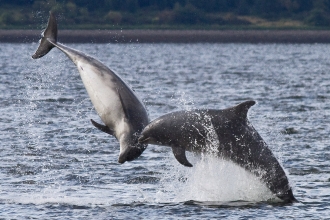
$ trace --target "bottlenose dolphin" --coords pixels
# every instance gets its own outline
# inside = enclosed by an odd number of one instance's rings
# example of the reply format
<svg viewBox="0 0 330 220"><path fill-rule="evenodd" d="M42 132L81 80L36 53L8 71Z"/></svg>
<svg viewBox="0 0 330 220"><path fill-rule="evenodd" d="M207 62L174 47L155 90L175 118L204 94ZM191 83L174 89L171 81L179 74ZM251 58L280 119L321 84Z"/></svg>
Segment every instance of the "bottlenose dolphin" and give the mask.
<svg viewBox="0 0 330 220"><path fill-rule="evenodd" d="M297 200L294 197L286 175L281 166L265 142L247 119L247 115L249 108L255 104L255 101L246 101L236 106L222 110L206 109L173 112L162 116L154 120L147 125L142 132L138 142L143 143L170 146L176 159L182 164L191 168L192 164L186 158L185 151L202 152L216 152L216 155L233 162L259 177L276 196L287 202L293 202Z"/></svg>
<svg viewBox="0 0 330 220"><path fill-rule="evenodd" d="M147 145L138 142L138 137L143 128L147 125L149 121L146 109L142 103L125 82L116 74L98 60L79 51L72 49L57 42L57 23L54 15L51 11L47 26L42 35L39 46L32 58L37 59L47 54L52 48L56 47L68 56L77 67L84 85L95 108L98 114L105 125L102 125L92 120L91 121L94 126L100 130L116 137L120 144L120 153L118 161L120 163L133 160L140 156L145 149Z"/></svg>

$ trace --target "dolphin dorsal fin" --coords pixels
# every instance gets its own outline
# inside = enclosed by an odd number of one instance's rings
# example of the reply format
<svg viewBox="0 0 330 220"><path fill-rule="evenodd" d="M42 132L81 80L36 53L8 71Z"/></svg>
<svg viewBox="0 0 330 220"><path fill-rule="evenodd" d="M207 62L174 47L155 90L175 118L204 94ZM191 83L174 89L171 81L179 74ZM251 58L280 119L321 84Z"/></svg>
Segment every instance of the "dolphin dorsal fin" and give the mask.
<svg viewBox="0 0 330 220"><path fill-rule="evenodd" d="M92 119L91 118L91 123L97 128L101 131L109 134L114 136L114 131L107 127L108 126L102 125L96 122Z"/></svg>
<svg viewBox="0 0 330 220"><path fill-rule="evenodd" d="M179 163L183 165L188 167L192 167L193 165L187 160L185 152L185 149L181 147L172 147L172 150L175 157Z"/></svg>
<svg viewBox="0 0 330 220"><path fill-rule="evenodd" d="M250 107L254 105L255 105L256 102L252 100L248 101L246 101L237 105L238 106L233 107L235 114L239 117L245 119L247 118L247 114Z"/></svg>

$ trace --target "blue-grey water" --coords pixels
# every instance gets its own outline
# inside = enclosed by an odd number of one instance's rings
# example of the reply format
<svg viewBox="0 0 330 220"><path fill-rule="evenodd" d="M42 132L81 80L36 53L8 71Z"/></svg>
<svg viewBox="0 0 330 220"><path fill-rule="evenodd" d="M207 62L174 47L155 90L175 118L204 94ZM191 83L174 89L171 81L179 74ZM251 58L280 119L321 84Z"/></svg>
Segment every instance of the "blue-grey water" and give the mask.
<svg viewBox="0 0 330 220"><path fill-rule="evenodd" d="M173 157L170 148L150 145L136 161L118 164L119 144L113 137L101 132L92 126L89 119L100 120L92 105L74 64L62 53L55 49L39 60L31 60L32 56L38 44L0 44L0 219L159 219L221 219L322 219L330 217L330 60L328 44L117 44L70 44L69 46L87 53L99 59L116 72L132 87L146 106L151 119L176 110L199 108L226 108L251 99L259 102L249 110L249 119L273 151L288 175L294 194L301 203L283 204L270 200L272 196L257 178L232 164L217 158L187 155L195 167L189 168L181 166Z"/></svg>

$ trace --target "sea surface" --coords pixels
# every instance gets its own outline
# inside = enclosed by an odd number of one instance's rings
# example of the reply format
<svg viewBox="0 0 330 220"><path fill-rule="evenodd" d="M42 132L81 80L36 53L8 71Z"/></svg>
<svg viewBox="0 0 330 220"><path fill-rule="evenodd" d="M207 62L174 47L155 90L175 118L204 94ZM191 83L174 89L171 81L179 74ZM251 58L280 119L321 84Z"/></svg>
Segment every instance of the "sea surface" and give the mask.
<svg viewBox="0 0 330 220"><path fill-rule="evenodd" d="M188 154L188 158L195 167L185 168L176 161L169 147L150 145L138 159L122 164L118 164L119 144L115 138L99 131L90 123L90 119L100 120L89 98L74 64L60 50L54 49L43 58L36 60L30 58L39 44L2 44L0 46L0 219L301 219L330 219L330 44L141 44L137 43L119 44L71 44L67 45L95 57L104 63L130 85L145 105L151 120L169 112L186 109L205 108L225 109L247 100L254 100L258 103L250 109L248 118L272 150L288 175L295 197L301 202L292 204L284 204L275 200L267 188L253 175L234 164L211 156Z"/></svg>

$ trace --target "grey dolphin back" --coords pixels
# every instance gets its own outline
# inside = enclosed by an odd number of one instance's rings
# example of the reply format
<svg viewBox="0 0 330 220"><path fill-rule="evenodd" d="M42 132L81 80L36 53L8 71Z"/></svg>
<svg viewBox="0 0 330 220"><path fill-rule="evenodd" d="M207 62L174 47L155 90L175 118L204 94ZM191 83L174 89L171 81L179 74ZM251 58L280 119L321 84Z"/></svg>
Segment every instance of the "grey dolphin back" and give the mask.
<svg viewBox="0 0 330 220"><path fill-rule="evenodd" d="M123 110L125 115L125 118L129 120L129 119L133 118L132 117L129 111L129 108L126 106L122 96L120 93L119 89L118 92L117 90L118 94Z"/></svg>
<svg viewBox="0 0 330 220"><path fill-rule="evenodd" d="M138 133L142 132L142 131L149 122L149 118L147 112L142 104L139 99L130 99L130 97L135 96L134 92L130 89L118 88L118 94L124 114L125 114L125 119L131 122L133 127Z"/></svg>
<svg viewBox="0 0 330 220"><path fill-rule="evenodd" d="M37 50L33 56L32 57L33 59L37 59L42 57L48 53L51 49L55 47L54 44L56 44L57 40L57 24L55 16L51 11L50 14L48 22L47 27L43 33L42 32L42 37L40 41L40 44Z"/></svg>

